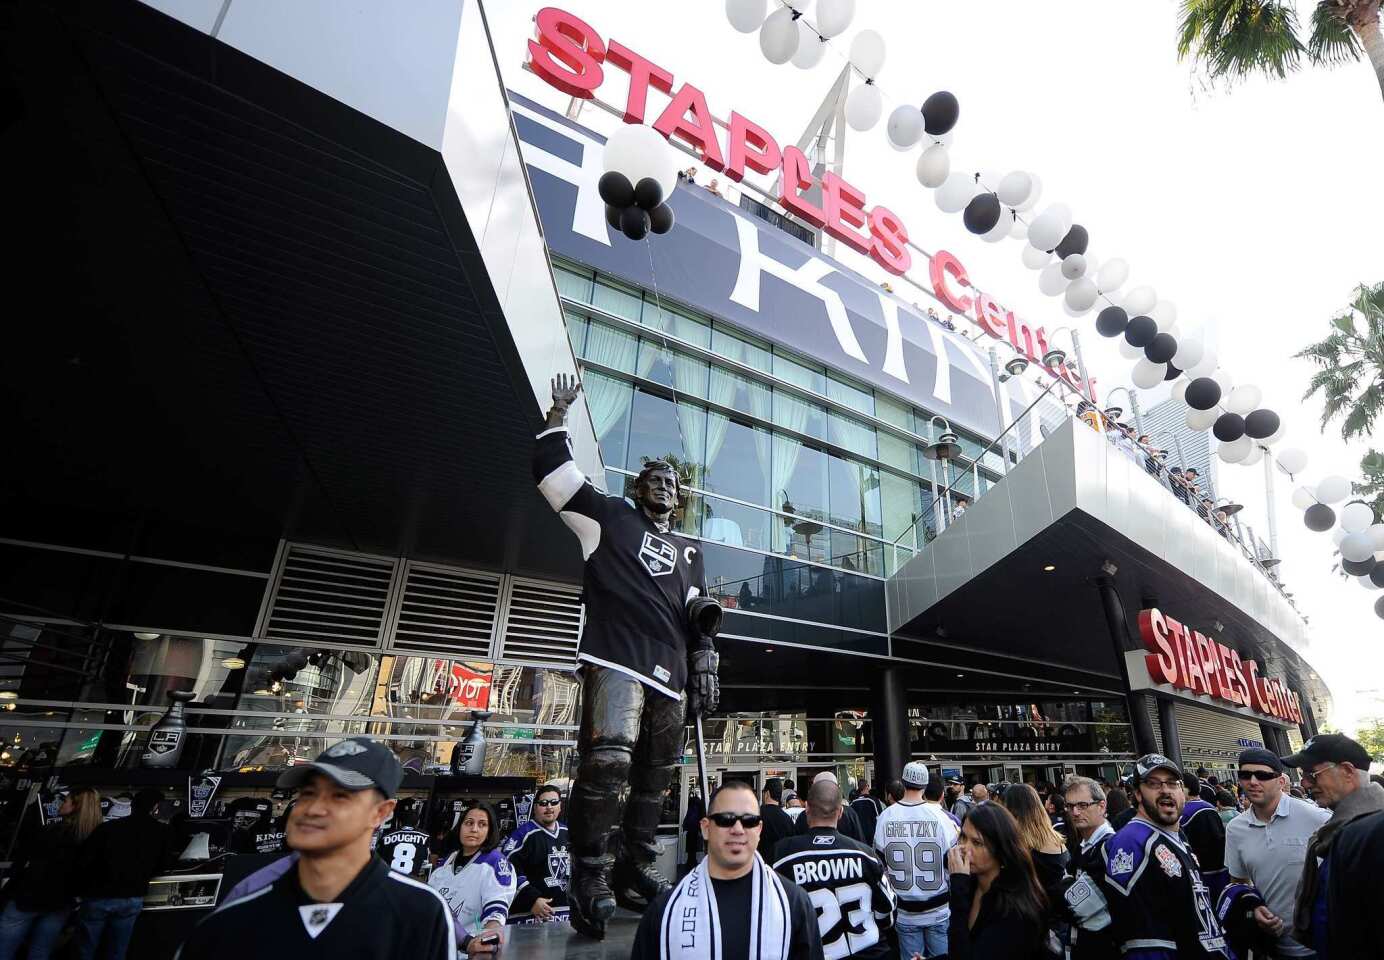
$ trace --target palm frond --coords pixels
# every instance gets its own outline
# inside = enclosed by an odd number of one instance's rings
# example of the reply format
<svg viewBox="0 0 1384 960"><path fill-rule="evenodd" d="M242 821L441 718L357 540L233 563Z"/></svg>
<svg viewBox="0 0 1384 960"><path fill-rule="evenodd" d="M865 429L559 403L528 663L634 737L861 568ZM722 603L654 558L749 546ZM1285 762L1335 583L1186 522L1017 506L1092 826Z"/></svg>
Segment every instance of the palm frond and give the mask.
<svg viewBox="0 0 1384 960"><path fill-rule="evenodd" d="M1212 79L1233 80L1260 73L1281 78L1299 67L1305 48L1298 36L1298 20L1293 4L1274 0L1183 0L1179 23L1179 58L1190 58L1201 65Z"/></svg>
<svg viewBox="0 0 1384 960"><path fill-rule="evenodd" d="M1307 46L1308 57L1313 64L1333 66L1358 60L1363 52L1360 43L1343 15L1342 7L1333 0L1321 0L1314 8L1311 18L1311 28Z"/></svg>

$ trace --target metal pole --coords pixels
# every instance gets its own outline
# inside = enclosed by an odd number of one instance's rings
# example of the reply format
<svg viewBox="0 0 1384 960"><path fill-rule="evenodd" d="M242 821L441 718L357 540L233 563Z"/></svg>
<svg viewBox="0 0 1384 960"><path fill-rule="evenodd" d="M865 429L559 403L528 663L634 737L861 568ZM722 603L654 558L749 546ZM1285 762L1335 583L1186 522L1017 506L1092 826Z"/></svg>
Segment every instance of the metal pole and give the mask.
<svg viewBox="0 0 1384 960"><path fill-rule="evenodd" d="M1266 446L1264 459L1266 502L1266 509L1269 532L1269 542L1271 554L1275 557L1279 556L1277 533L1276 506L1273 471L1274 461L1270 452Z"/></svg>
<svg viewBox="0 0 1384 960"><path fill-rule="evenodd" d="M1007 475L1009 463L1009 451L1007 435L1007 421L999 377L997 351L993 347L988 350L992 383L995 394L996 406L998 417L998 429L1000 433L1000 438L1002 461L1002 474Z"/></svg>
<svg viewBox="0 0 1384 960"><path fill-rule="evenodd" d="M705 748L702 715L699 710L695 715L695 743L699 782L702 798L709 811L710 803L710 796L705 754Z"/></svg>
<svg viewBox="0 0 1384 960"><path fill-rule="evenodd" d="M1130 401L1130 406L1135 422L1136 432L1136 436L1141 436L1145 434L1141 413L1136 395L1132 389L1127 391ZM1181 458L1180 444L1179 446L1179 458Z"/></svg>
<svg viewBox="0 0 1384 960"><path fill-rule="evenodd" d="M1082 382L1082 387L1078 392L1090 400L1093 404L1097 403L1092 386L1088 377L1078 334L1075 328L1068 328L1076 356L1079 374Z"/></svg>

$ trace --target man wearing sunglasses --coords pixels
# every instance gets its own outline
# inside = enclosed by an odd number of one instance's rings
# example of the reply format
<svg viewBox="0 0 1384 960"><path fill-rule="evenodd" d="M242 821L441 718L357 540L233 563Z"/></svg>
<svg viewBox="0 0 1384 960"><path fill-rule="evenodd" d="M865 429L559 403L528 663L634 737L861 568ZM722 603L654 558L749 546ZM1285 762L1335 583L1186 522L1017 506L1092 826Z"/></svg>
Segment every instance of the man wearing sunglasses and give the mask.
<svg viewBox="0 0 1384 960"><path fill-rule="evenodd" d="M548 784L539 788L534 796L530 819L518 827L503 844L503 851L519 876L519 882L509 913L510 923L563 921L568 918L568 887L570 876L570 853L567 827L559 822L561 810L561 793L556 785Z"/></svg>
<svg viewBox="0 0 1384 960"><path fill-rule="evenodd" d="M732 960L751 956L763 960L823 960L823 950L814 902L802 888L778 876L756 852L762 825L755 788L742 781L728 781L714 791L702 827L708 855L672 889L657 896L642 915L630 954L630 960Z"/></svg>
<svg viewBox="0 0 1384 960"><path fill-rule="evenodd" d="M1320 734L1308 740L1298 752L1281 760L1286 765L1302 770L1302 781L1319 806L1332 810L1330 819L1316 830L1307 847L1292 922L1294 938L1325 958L1328 948L1328 888L1333 867L1333 847L1342 830L1356 820L1384 810L1384 788L1369 781L1370 755L1360 744L1343 734ZM1377 873L1368 882L1365 877L1352 878L1357 883L1378 883Z"/></svg>
<svg viewBox="0 0 1384 960"><path fill-rule="evenodd" d="M1251 805L1226 825L1226 864L1233 883L1251 883L1259 892L1265 903L1254 910L1254 920L1266 934L1276 939L1275 958L1315 957L1314 950L1294 940L1289 930L1308 845L1313 834L1330 816L1329 812L1313 804L1288 795L1283 763L1275 754L1261 747L1243 750L1238 759L1238 780Z"/></svg>

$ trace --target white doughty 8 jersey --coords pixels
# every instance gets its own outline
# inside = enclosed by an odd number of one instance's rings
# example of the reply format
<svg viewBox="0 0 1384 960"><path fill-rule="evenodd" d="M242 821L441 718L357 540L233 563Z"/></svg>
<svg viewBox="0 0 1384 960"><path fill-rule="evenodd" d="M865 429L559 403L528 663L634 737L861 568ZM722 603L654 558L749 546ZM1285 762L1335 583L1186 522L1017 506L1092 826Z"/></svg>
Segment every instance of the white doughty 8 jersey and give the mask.
<svg viewBox="0 0 1384 960"><path fill-rule="evenodd" d="M949 919L949 883L945 860L947 853L958 840L958 830L955 824L939 806L916 802L897 802L878 814L874 841L898 898L897 926L906 927L929 926Z"/></svg>

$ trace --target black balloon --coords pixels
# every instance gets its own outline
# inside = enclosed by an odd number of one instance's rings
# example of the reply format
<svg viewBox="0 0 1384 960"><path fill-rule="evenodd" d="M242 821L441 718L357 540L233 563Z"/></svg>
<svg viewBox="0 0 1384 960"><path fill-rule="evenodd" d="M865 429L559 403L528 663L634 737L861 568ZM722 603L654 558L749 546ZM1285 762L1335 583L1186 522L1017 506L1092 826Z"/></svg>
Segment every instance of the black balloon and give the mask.
<svg viewBox="0 0 1384 960"><path fill-rule="evenodd" d="M929 96L924 102L921 109L924 119L926 132L934 137L944 135L954 127L959 117L959 102L953 94L947 91L939 91Z"/></svg>
<svg viewBox="0 0 1384 960"><path fill-rule="evenodd" d="M1126 341L1132 346L1145 349L1154 339L1158 332L1156 321L1150 317L1141 315L1131 318L1124 332Z"/></svg>
<svg viewBox="0 0 1384 960"><path fill-rule="evenodd" d="M1384 596L1379 597L1374 604L1374 610L1377 616L1384 619Z"/></svg>
<svg viewBox="0 0 1384 960"><path fill-rule="evenodd" d="M1304 522L1309 529L1319 533L1330 529L1335 523L1336 517L1335 513L1330 506L1320 503L1312 504L1304 513Z"/></svg>
<svg viewBox="0 0 1384 960"><path fill-rule="evenodd" d="M1364 576L1372 574L1376 564L1375 560L1372 556L1362 561L1353 561L1342 558L1342 569L1348 574L1352 576Z"/></svg>
<svg viewBox="0 0 1384 960"><path fill-rule="evenodd" d="M1123 333L1129 322L1128 313L1121 307L1112 305L1101 310L1097 317L1096 326L1098 333L1105 337L1114 337Z"/></svg>
<svg viewBox="0 0 1384 960"><path fill-rule="evenodd" d="M1384 563L1377 563L1369 575L1371 582L1374 586L1384 588Z"/></svg>
<svg viewBox="0 0 1384 960"><path fill-rule="evenodd" d="M662 203L652 209L649 213L651 223L650 228L654 234L665 234L671 229L675 222L673 210L667 203Z"/></svg>
<svg viewBox="0 0 1384 960"><path fill-rule="evenodd" d="M1244 435L1244 419L1239 415L1232 413L1223 413L1215 422L1213 426L1213 433L1218 440L1227 443L1237 440Z"/></svg>
<svg viewBox="0 0 1384 960"><path fill-rule="evenodd" d="M622 211L621 218L621 230L627 238L637 241L644 238L650 229L650 217L647 212L636 206L629 206Z"/></svg>
<svg viewBox="0 0 1384 960"><path fill-rule="evenodd" d="M1189 407L1198 410L1209 410L1217 404L1221 396L1221 388L1218 382L1209 377L1199 377L1190 382L1184 395L1185 401Z"/></svg>
<svg viewBox="0 0 1384 960"><path fill-rule="evenodd" d="M1253 439L1264 439L1273 435L1280 427L1280 418L1276 413L1267 409L1257 409L1249 414L1245 419L1245 433Z"/></svg>
<svg viewBox="0 0 1384 960"><path fill-rule="evenodd" d="M1184 372L1170 363L1166 363L1165 381L1171 381L1176 380Z"/></svg>
<svg viewBox="0 0 1384 960"><path fill-rule="evenodd" d="M1165 332L1161 332L1156 334L1152 341L1145 348L1145 356L1151 363L1168 363L1177 352L1178 345L1176 340L1172 335Z"/></svg>
<svg viewBox="0 0 1384 960"><path fill-rule="evenodd" d="M621 209L631 206L635 201L635 191L628 178L623 174L617 171L609 171L601 176L598 182L598 193L606 203Z"/></svg>
<svg viewBox="0 0 1384 960"><path fill-rule="evenodd" d="M1055 249L1059 259L1063 259L1072 254L1085 254L1089 244L1089 234L1085 227L1075 223Z"/></svg>
<svg viewBox="0 0 1384 960"><path fill-rule="evenodd" d="M654 178L644 177L634 186L634 203L644 210L650 211L659 205L663 199L663 191L661 186Z"/></svg>
<svg viewBox="0 0 1384 960"><path fill-rule="evenodd" d="M963 222L967 230L978 235L984 234L995 228L999 221L1002 209L999 199L995 193L982 193L971 200L966 207L963 216Z"/></svg>
<svg viewBox="0 0 1384 960"><path fill-rule="evenodd" d="M605 209L605 216L607 224L616 229L620 229L621 225L621 215L624 208L618 207L606 202Z"/></svg>

